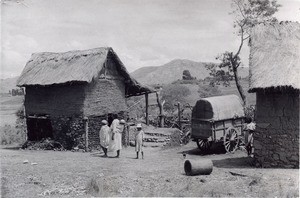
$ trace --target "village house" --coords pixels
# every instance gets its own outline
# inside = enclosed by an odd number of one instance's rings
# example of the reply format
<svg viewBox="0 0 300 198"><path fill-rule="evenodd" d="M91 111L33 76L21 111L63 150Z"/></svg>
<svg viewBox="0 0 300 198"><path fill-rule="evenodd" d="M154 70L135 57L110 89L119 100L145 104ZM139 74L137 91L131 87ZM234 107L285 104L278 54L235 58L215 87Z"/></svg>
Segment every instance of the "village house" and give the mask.
<svg viewBox="0 0 300 198"><path fill-rule="evenodd" d="M256 118L257 126L254 135L254 156L257 161L257 165L264 167L276 167L299 168L299 115L300 111L299 106L300 74L300 24L296 22L283 22L270 25L259 25L252 30L250 43L250 88L249 92L256 92Z"/></svg>
<svg viewBox="0 0 300 198"><path fill-rule="evenodd" d="M141 85L134 79L130 76L125 67L111 47L106 47L80 51L71 51L63 53L52 53L46 52L33 54L31 58L27 63L17 83L21 87L25 87L25 107L28 136L28 140L34 141L49 137L61 143L65 148L70 149L76 146L93 149L99 146L99 137L98 133L100 129L102 119L106 119L111 123L113 114L117 114L122 118L126 119L127 113L126 97L141 95L145 94L147 99L148 93L154 92L151 88Z"/></svg>

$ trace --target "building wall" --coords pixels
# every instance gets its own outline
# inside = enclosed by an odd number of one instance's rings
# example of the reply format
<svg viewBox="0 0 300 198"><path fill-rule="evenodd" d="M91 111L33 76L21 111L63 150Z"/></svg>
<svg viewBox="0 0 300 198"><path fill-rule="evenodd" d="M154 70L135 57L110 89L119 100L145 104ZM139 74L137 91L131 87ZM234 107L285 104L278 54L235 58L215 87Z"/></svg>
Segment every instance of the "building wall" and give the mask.
<svg viewBox="0 0 300 198"><path fill-rule="evenodd" d="M257 127L254 136L254 156L257 161L257 165L264 167L274 167L297 168L299 167L299 111L300 113L299 104L299 93L293 92L291 91L287 93L257 91L256 117Z"/></svg>
<svg viewBox="0 0 300 198"><path fill-rule="evenodd" d="M86 97L84 103L84 116L101 116L110 113L117 113L121 111L126 111L127 107L125 97L125 87L124 78L118 73L117 64L113 57L109 56L101 71L100 72L98 77L93 80L93 82L88 85L85 91Z"/></svg>
<svg viewBox="0 0 300 198"><path fill-rule="evenodd" d="M45 114L56 117L59 116L70 116L81 115L83 112L83 108L85 96L84 90L86 85L80 84L82 85L74 84L72 85L49 86L45 87L40 86L30 87L26 87L25 103L24 101L25 107L26 115L30 115L35 114L41 115Z"/></svg>
<svg viewBox="0 0 300 198"><path fill-rule="evenodd" d="M127 108L125 98L125 86L123 82L119 80L97 79L97 80L89 84L86 90L86 97L84 103L84 116L99 116L104 115L110 113L117 113L121 111L125 111Z"/></svg>

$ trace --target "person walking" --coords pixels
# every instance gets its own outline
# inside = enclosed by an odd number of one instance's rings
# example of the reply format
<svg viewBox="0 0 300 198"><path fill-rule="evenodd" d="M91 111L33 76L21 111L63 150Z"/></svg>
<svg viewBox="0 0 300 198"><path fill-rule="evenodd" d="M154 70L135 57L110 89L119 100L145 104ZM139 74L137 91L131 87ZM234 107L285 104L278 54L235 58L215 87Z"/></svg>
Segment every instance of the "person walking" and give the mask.
<svg viewBox="0 0 300 198"><path fill-rule="evenodd" d="M140 151L142 155L142 159L144 159L143 146L144 131L142 130L142 126L141 124L137 124L137 128L136 126L137 130L135 136L135 150L137 155L136 158L137 160L139 157L139 153Z"/></svg>
<svg viewBox="0 0 300 198"><path fill-rule="evenodd" d="M99 133L100 143L100 145L104 153L103 157L107 157L107 151L109 144L110 140L109 136L110 130L109 126L107 124L109 123L105 120L103 120L101 121L102 125Z"/></svg>

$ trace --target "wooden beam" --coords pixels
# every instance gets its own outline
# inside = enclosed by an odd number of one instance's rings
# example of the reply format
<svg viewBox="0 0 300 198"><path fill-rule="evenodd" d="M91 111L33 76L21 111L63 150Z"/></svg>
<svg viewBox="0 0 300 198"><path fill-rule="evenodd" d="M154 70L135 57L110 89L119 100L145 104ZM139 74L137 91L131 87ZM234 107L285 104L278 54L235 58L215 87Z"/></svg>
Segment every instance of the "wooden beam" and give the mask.
<svg viewBox="0 0 300 198"><path fill-rule="evenodd" d="M149 106L148 101L148 93L146 93L145 96L146 110L146 125L149 125L149 120L148 107Z"/></svg>
<svg viewBox="0 0 300 198"><path fill-rule="evenodd" d="M86 152L90 149L88 148L89 146L88 128L88 117L84 117L83 122L84 120L85 135L85 150Z"/></svg>
<svg viewBox="0 0 300 198"><path fill-rule="evenodd" d="M179 129L182 130L181 121L181 106L179 105L181 105L179 101L177 105L178 109L178 121Z"/></svg>

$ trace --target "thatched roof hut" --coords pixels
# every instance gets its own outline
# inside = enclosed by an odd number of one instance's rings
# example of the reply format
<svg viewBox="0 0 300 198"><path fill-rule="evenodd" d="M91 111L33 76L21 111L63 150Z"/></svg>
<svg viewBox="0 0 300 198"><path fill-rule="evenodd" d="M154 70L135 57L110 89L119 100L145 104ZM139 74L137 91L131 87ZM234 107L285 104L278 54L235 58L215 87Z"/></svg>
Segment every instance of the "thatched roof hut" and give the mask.
<svg viewBox="0 0 300 198"><path fill-rule="evenodd" d="M146 104L148 100L148 93L155 92L150 87L143 86L130 76L125 67L111 47L106 47L80 51L73 51L61 53L52 53L46 52L33 54L31 58L27 63L21 75L18 80L17 84L26 88L25 100L24 103L27 122L28 140L36 141L45 138L52 138L60 142L67 148L71 148L77 145L85 145L85 149L99 147L99 131L101 127L101 120L106 119L110 124L117 114L121 118L126 119L128 110L125 98L138 95L145 95ZM148 120L147 111L148 109L146 105L146 120Z"/></svg>
<svg viewBox="0 0 300 198"><path fill-rule="evenodd" d="M99 73L105 65L108 56L113 56L118 63L116 68L125 79L126 85L126 96L128 97L136 95L141 95L154 92L154 90L146 86L143 86L130 76L124 65L113 50L111 47L102 47L93 49L78 51L71 51L63 53L42 52L33 54L31 58L27 63L20 77L17 82L17 86L45 86L77 82L80 83L90 83L93 79L97 77Z"/></svg>
<svg viewBox="0 0 300 198"><path fill-rule="evenodd" d="M297 22L282 22L270 25L259 25L252 30L250 44L251 48L250 53L250 88L249 92L253 92L258 89L275 88L283 89L288 87L294 89L300 90L300 24Z"/></svg>
<svg viewBox="0 0 300 198"><path fill-rule="evenodd" d="M256 92L256 105L255 120L257 124L256 129L253 135L254 156L258 165L264 167L274 167L299 168L299 131L300 125L299 121L300 109L300 99L299 95L300 85L300 24L296 22L282 22L277 24L267 25L259 25L252 30L250 44L250 92Z"/></svg>

